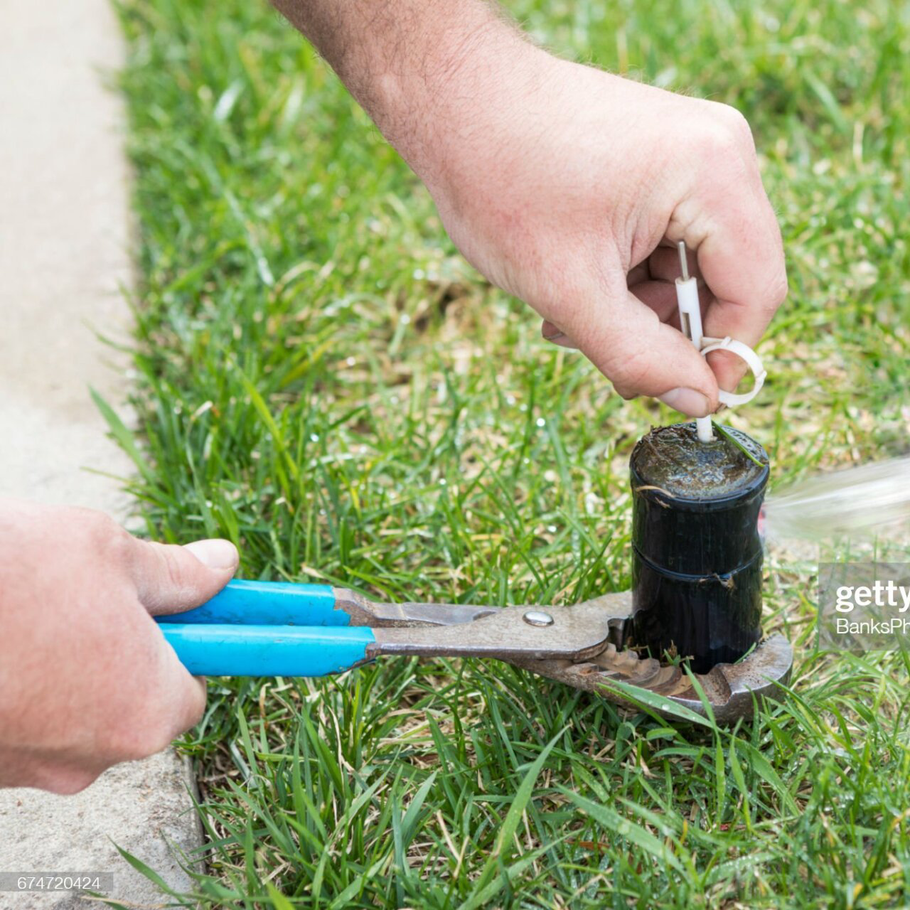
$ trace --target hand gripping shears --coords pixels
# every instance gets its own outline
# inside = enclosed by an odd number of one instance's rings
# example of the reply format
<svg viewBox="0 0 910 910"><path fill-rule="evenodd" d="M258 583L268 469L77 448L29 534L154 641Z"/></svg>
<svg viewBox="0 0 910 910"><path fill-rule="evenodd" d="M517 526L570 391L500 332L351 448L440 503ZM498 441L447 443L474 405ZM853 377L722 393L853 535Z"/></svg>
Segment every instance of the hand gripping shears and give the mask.
<svg viewBox="0 0 910 910"><path fill-rule="evenodd" d="M188 612L155 617L164 635L188 670L197 675L246 676L324 676L357 667L384 655L494 658L625 705L635 702L611 683L618 682L659 694L700 715L707 713L692 678L681 668L623 649L624 626L631 611L631 594L609 594L571 606L512 606L502 608L453 604L406 603L398 604L371 601L350 590L323 585L235 580L210 601ZM722 664L694 678L720 723L751 715L756 699L777 697L789 677L793 651L785 638L775 634L736 664Z"/></svg>

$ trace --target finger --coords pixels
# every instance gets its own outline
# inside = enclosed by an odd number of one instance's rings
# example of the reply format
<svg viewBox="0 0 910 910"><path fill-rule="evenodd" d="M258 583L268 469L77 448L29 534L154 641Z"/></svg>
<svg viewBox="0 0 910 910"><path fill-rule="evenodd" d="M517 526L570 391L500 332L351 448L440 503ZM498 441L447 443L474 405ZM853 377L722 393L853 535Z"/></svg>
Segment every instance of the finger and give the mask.
<svg viewBox="0 0 910 910"><path fill-rule="evenodd" d="M664 281L643 280L636 284L630 284L629 289L637 299L653 310L661 321L679 329L678 307L675 286ZM545 340L569 348L578 349L578 345L553 323L544 319L541 328L541 333ZM709 296L707 289L701 286L699 293L703 306Z"/></svg>
<svg viewBox="0 0 910 910"><path fill-rule="evenodd" d="M207 601L225 586L236 570L238 563L237 549L230 541L215 539L198 541L184 546L145 542L134 538L131 565L132 574L140 601L152 615L171 613L189 609Z"/></svg>
<svg viewBox="0 0 910 910"><path fill-rule="evenodd" d="M104 769L91 770L76 763L49 759L20 751L12 751L7 759L5 752L0 752L0 761L6 771L11 772L8 777L0 770L0 787L29 787L48 791L61 796L77 794L93 783Z"/></svg>
<svg viewBox="0 0 910 910"><path fill-rule="evenodd" d="M206 703L207 689L205 677L192 676L180 662L175 651L162 638L162 646L168 651L164 663L165 679L162 691L168 694L164 703L169 709L166 721L167 741L162 748L179 736L199 723L204 713Z"/></svg>
<svg viewBox="0 0 910 910"><path fill-rule="evenodd" d="M715 377L703 358L680 331L661 322L656 313L625 288L616 284L615 301L608 305L598 301L596 305L580 307L570 314L564 330L578 341L580 348L611 381L622 396L628 398L643 395L658 397L689 416L706 416L716 408L718 391Z"/></svg>
<svg viewBox="0 0 910 910"><path fill-rule="evenodd" d="M651 254L648 260L649 274L651 279L665 281L673 283L678 278L682 278L682 273L679 255L678 247L658 246ZM695 252L687 249L687 264L690 277L696 277L701 284L703 281Z"/></svg>
<svg viewBox="0 0 910 910"><path fill-rule="evenodd" d="M706 311L704 325L705 335L722 338L728 335L752 347L757 345L773 315L787 295L787 279L780 231L772 209L763 189L751 183L744 183L735 194L720 192L715 188L706 190L709 196L701 201L709 215L702 236L696 241L699 268L716 301ZM722 387L733 388L742 376L744 367L739 359L725 355L712 359L711 364Z"/></svg>
<svg viewBox="0 0 910 910"><path fill-rule="evenodd" d="M678 307L675 286L664 281L645 281L635 285L630 285L629 289L634 296L656 313L660 321L678 327L679 323L678 314Z"/></svg>
<svg viewBox="0 0 910 910"><path fill-rule="evenodd" d="M127 630L119 652L125 668L120 670L123 682L110 697L93 751L104 758L107 764L144 758L162 751L177 737L200 721L205 709L206 695L205 681L190 674L166 639L162 628L137 602L134 625Z"/></svg>
<svg viewBox="0 0 910 910"><path fill-rule="evenodd" d="M560 329L554 324L548 321L544 320L541 326L541 333L543 338L548 341L557 345L576 350L578 346Z"/></svg>
<svg viewBox="0 0 910 910"><path fill-rule="evenodd" d="M114 757L116 761L140 759L164 750L176 738L197 724L203 716L206 702L206 684L204 678L192 676L181 663L175 651L166 640L160 628L149 619L154 639L150 662L144 669L144 702L137 702L135 710L141 717L141 723L135 723L133 717L122 724Z"/></svg>
<svg viewBox="0 0 910 910"><path fill-rule="evenodd" d="M745 375L750 372L749 366L741 358L729 351L719 350L708 354L706 359L718 380L719 387L727 391L735 391Z"/></svg>
<svg viewBox="0 0 910 910"><path fill-rule="evenodd" d="M631 269L627 275L627 285L631 286L650 279L650 274L648 260L646 259Z"/></svg>

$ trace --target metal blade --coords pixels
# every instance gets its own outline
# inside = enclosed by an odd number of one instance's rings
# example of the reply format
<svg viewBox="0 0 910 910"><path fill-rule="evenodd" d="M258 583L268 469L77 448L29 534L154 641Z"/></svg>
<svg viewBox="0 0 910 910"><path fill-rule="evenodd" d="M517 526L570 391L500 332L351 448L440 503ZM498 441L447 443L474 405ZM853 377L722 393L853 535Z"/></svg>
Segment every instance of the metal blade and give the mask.
<svg viewBox="0 0 910 910"><path fill-rule="evenodd" d="M662 663L655 659L641 656L630 650L619 650L612 643L590 661L569 662L556 660L509 660L513 665L571 686L597 694L617 704L633 707L635 703L610 683L618 681L665 696L673 702L703 716L706 712L692 681L681 667ZM706 674L695 676L698 684L710 704L716 721L724 725L752 716L755 702L764 699L782 699L785 694L783 686L789 681L793 660L792 646L782 635L772 635L736 664L719 664ZM658 709L657 713L673 720L679 717Z"/></svg>
<svg viewBox="0 0 910 910"><path fill-rule="evenodd" d="M384 654L407 654L425 656L487 657L506 660L515 659L545 659L588 660L604 650L610 639L612 617L597 603L562 607L540 607L528 606L510 607L494 610L467 624L397 628L383 627L375 628L376 643L368 647L368 656Z"/></svg>
<svg viewBox="0 0 910 910"><path fill-rule="evenodd" d="M371 601L348 589L333 588L337 608L351 616L351 626L366 626L374 628L392 627L437 626L448 626L469 624L484 616L500 612L501 608L473 605L434 603L392 603Z"/></svg>

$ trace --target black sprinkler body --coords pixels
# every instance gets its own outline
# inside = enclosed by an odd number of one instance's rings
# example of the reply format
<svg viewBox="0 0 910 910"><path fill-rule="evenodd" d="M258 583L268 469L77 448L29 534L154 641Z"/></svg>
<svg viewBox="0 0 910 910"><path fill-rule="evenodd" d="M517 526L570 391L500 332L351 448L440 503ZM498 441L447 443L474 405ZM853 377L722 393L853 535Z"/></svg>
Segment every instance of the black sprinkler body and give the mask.
<svg viewBox="0 0 910 910"><path fill-rule="evenodd" d="M722 428L753 456L716 432L714 440L705 444L697 440L694 423L654 429L639 441L631 455L630 468L633 501L632 614L625 634L626 643L659 658L666 652L687 660L694 673L706 673L718 663L734 663L761 640L763 546L757 523L769 475L769 459L763 448L748 435L728 427Z"/></svg>

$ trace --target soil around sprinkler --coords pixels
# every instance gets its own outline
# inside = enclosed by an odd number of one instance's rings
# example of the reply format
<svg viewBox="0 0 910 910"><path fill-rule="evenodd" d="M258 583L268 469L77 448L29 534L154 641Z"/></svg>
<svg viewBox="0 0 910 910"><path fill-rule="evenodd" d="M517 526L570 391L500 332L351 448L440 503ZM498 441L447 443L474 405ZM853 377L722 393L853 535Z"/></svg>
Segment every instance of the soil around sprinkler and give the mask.
<svg viewBox="0 0 910 910"><path fill-rule="evenodd" d="M739 447L716 431L712 442L698 441L694 422L654 428L638 442L632 457L632 467L645 486L664 492L674 499L695 500L712 500L731 496L755 483L767 469L768 458L763 448L746 434L729 427L723 427L724 431L735 439L753 457L751 458Z"/></svg>

